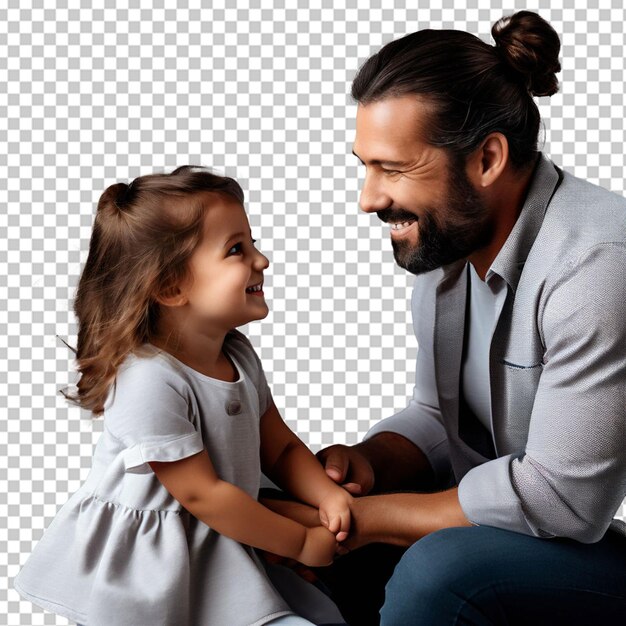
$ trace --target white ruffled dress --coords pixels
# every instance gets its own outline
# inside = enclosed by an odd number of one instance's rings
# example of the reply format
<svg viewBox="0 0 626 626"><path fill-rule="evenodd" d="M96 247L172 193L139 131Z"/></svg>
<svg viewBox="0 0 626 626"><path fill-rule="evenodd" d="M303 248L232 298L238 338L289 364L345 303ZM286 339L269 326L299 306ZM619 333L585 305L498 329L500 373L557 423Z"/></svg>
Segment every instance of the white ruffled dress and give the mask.
<svg viewBox="0 0 626 626"><path fill-rule="evenodd" d="M85 482L63 506L14 580L15 590L35 604L87 626L176 626L256 626L293 612L271 582L255 550L218 533L187 512L158 481L147 461L175 461L207 449L219 476L257 498L260 481L259 420L272 399L258 358L247 338L236 330L227 335L224 348L238 370L239 380L228 382L207 377L147 343L145 356L130 355L119 369L115 387L105 403L104 430L95 447L92 469Z"/></svg>

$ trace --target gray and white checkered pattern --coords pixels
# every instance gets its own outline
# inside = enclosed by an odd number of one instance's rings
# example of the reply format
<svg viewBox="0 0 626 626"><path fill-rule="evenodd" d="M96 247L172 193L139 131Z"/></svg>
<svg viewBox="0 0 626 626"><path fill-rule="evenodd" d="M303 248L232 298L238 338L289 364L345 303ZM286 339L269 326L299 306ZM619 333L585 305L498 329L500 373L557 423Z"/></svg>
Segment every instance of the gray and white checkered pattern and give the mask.
<svg viewBox="0 0 626 626"><path fill-rule="evenodd" d="M358 212L358 190L363 172L351 154L356 109L348 96L351 79L362 62L387 41L423 27L464 29L488 40L492 22L525 6L517 2L467 0L455 10L453 0L361 1L282 2L220 0L208 3L179 0L173 10L164 1L119 3L103 0L93 9L80 0L57 0L55 9L41 0L5 0L0 11L0 202L0 227L7 240L0 253L0 404L2 408L0 458L1 564L0 619L2 624L69 624L21 600L11 586L12 578L58 510L86 476L103 423L66 404L58 390L73 379L71 354L55 336L75 342L72 298L87 247L96 199L108 184L187 163L204 164L237 178L245 189L253 233L271 262L266 284L270 316L244 329L262 357L276 402L287 421L314 450L332 442L356 443L374 422L404 407L412 387L416 346L410 323L409 299L412 277L395 265L386 231L376 218ZM620 0L538 0L532 8L549 20L562 38L562 89L556 96L539 100L545 124L545 151L568 171L624 194L626 10Z"/></svg>

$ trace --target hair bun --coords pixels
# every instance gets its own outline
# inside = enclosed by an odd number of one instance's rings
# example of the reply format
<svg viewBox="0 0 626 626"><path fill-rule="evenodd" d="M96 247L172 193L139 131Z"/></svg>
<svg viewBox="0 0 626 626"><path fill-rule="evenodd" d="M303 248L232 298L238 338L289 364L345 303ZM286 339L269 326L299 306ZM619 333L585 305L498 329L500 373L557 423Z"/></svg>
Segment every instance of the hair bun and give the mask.
<svg viewBox="0 0 626 626"><path fill-rule="evenodd" d="M558 91L558 81L555 74L561 70L558 57L560 49L560 41L558 35L548 22L535 13L527 11L520 11L511 16L503 17L493 25L491 33L496 43L496 49L505 63L513 70L524 79L527 90L532 96L550 96Z"/></svg>
<svg viewBox="0 0 626 626"><path fill-rule="evenodd" d="M110 193L113 200L113 204L120 210L125 209L131 198L132 190L132 182L128 184L120 182L110 186L107 190Z"/></svg>

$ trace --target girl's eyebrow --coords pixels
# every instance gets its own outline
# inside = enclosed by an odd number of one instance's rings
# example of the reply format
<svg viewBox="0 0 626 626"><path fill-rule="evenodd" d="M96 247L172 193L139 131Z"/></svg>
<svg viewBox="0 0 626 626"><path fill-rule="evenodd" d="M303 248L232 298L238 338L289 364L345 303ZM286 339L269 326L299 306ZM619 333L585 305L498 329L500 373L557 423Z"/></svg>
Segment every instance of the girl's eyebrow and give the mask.
<svg viewBox="0 0 626 626"><path fill-rule="evenodd" d="M229 243L233 240L240 237L243 237L247 234L243 232L238 232L238 233L231 235L226 241L224 245L224 247L228 246ZM248 234L251 236L251 229Z"/></svg>

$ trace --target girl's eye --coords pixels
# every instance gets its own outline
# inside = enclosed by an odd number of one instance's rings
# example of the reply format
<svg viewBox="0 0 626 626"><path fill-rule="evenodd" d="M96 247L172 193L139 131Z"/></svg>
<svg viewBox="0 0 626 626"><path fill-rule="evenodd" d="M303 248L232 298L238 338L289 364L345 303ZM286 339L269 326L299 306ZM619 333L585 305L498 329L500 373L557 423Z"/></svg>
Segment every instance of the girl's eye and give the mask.
<svg viewBox="0 0 626 626"><path fill-rule="evenodd" d="M234 254L242 254L243 252L242 247L243 249L243 242L239 242L233 246L228 250L227 255L228 256L230 256ZM258 240L254 239L250 239L253 246L256 242Z"/></svg>

